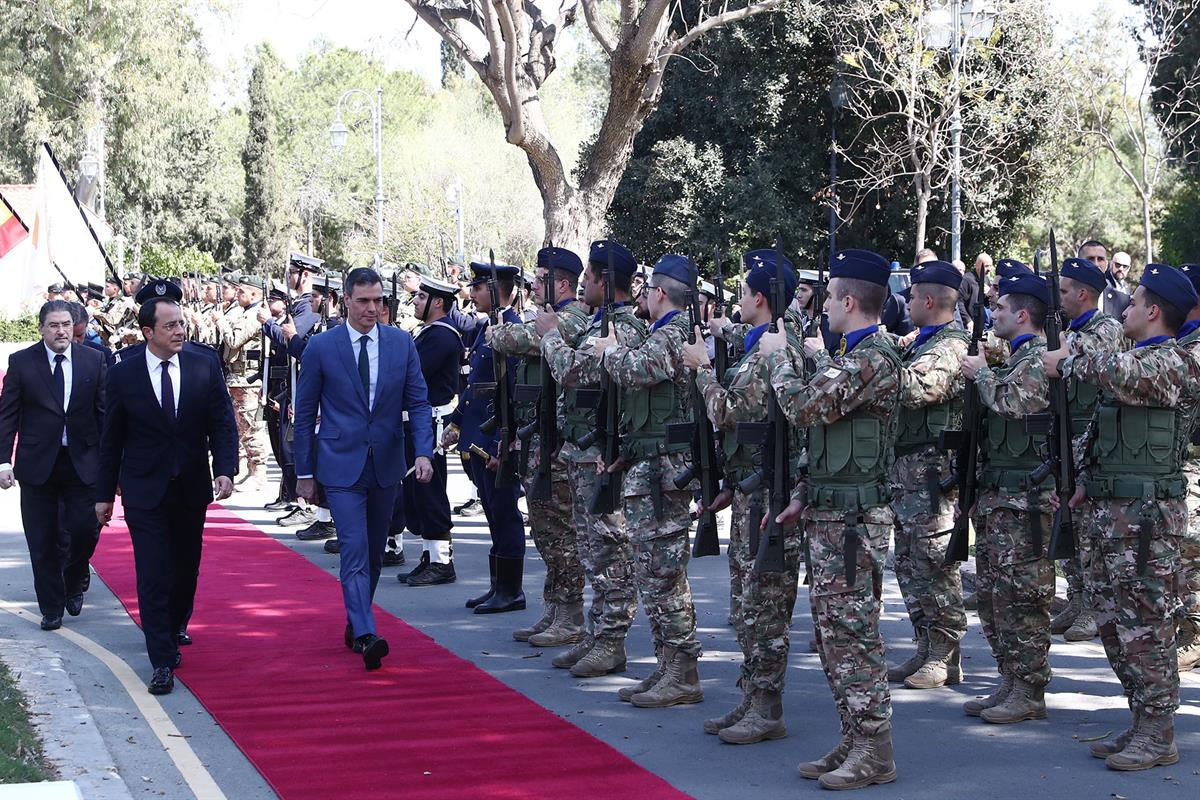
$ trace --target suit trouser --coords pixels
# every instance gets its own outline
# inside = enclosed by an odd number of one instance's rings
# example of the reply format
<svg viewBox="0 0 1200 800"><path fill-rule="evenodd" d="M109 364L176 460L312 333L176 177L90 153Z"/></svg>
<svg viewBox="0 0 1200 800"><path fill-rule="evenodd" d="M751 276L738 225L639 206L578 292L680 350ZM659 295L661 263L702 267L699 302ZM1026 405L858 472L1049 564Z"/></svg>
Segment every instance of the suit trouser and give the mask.
<svg viewBox="0 0 1200 800"><path fill-rule="evenodd" d="M478 490L482 506L487 520L492 541L491 554L503 558L523 559L526 547L524 525L517 503L519 487L515 485L499 489L495 487L496 472L489 470L482 459L472 456L468 461L470 478Z"/></svg>
<svg viewBox="0 0 1200 800"><path fill-rule="evenodd" d="M373 454L369 452L362 472L353 486L342 488L325 486L326 499L335 523L340 550L340 577L347 616L356 637L377 632L371 606L381 571L386 542L400 484L381 486L377 480Z"/></svg>
<svg viewBox="0 0 1200 800"><path fill-rule="evenodd" d="M172 667L177 650L176 633L191 617L197 584L202 548L202 537L207 507L187 503L182 480L177 478L170 481L165 495L157 507L148 509L126 507L125 514L134 549L140 617L149 657L153 668Z"/></svg>
<svg viewBox="0 0 1200 800"><path fill-rule="evenodd" d="M62 616L66 598L83 593L90 583L89 562L99 540L99 529L95 514L92 488L82 482L73 465L67 448L63 447L59 451L48 480L42 484L22 483L20 493L21 514L34 576L34 586L41 614L48 616Z"/></svg>

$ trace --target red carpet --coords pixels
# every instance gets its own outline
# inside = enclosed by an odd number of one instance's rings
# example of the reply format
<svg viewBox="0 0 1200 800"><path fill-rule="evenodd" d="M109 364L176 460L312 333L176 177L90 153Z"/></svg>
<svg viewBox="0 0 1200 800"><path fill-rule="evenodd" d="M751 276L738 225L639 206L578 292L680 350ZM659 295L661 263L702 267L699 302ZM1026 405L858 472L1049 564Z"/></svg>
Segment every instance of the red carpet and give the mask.
<svg viewBox="0 0 1200 800"><path fill-rule="evenodd" d="M209 516L199 590L191 629L197 644L186 648L179 677L285 800L345 798L437 798L441 799L614 797L681 798L686 796L612 748L566 722L391 615L376 608L379 633L388 640L392 651L383 669L370 674L342 643L344 621L339 583L299 555L222 509L212 508ZM122 518L104 530L93 564L98 573L136 619L137 603L132 547ZM433 683L445 688L435 699L425 689Z"/></svg>

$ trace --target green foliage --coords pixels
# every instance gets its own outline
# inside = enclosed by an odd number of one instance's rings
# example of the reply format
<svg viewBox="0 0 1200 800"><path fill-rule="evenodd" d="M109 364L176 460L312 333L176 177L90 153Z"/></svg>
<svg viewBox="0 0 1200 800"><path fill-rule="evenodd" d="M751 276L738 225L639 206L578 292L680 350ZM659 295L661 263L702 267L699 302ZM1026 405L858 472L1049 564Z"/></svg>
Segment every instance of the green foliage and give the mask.
<svg viewBox="0 0 1200 800"><path fill-rule="evenodd" d="M296 223L287 202L278 155L276 127L278 118L279 78L282 67L274 51L267 45L261 45L258 50L250 81L248 107L248 130L242 154L242 164L245 170L245 201L243 217L245 268L257 274L272 274L285 265L291 227Z"/></svg>
<svg viewBox="0 0 1200 800"><path fill-rule="evenodd" d="M1175 265L1200 262L1200 226L1196 226L1196 210L1200 205L1200 178L1188 177L1180 182L1166 204L1162 221L1159 227L1158 260Z"/></svg>
<svg viewBox="0 0 1200 800"><path fill-rule="evenodd" d="M0 319L0 342L13 342L17 343L37 341L40 337L36 313L29 313L10 320L6 319Z"/></svg>
<svg viewBox="0 0 1200 800"><path fill-rule="evenodd" d="M151 246L143 249L141 257L141 270L147 274L155 276L181 276L191 274L217 274L219 270L218 265L211 254L194 248L168 248Z"/></svg>
<svg viewBox="0 0 1200 800"><path fill-rule="evenodd" d="M16 687L9 669L0 663L0 784L40 782L48 778L43 766L42 746L31 726L25 700Z"/></svg>

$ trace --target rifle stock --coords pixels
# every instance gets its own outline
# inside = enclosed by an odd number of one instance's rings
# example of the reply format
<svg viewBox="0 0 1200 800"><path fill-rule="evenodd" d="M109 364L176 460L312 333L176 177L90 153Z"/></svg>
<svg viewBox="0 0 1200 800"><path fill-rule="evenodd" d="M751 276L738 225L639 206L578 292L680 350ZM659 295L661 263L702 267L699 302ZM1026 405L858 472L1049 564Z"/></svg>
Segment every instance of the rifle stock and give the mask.
<svg viewBox="0 0 1200 800"><path fill-rule="evenodd" d="M597 424L591 433L583 437L582 446L588 447L597 442L601 443L603 450L603 465L607 468L600 473L595 492L589 503L589 513L596 515L612 514L621 507L620 474L608 471L618 460L620 454L619 413L618 403L619 388L607 371L603 371L600 399L597 408ZM604 305L601 311L601 337L606 338L612 329L615 307L614 278L615 274L613 250L610 241L604 276Z"/></svg>
<svg viewBox="0 0 1200 800"><path fill-rule="evenodd" d="M675 487L682 490L694 479L699 479L701 498L705 510L698 517L696 534L693 546L693 556L700 557L720 554L716 515L709 510L721 488L713 428L709 420L705 400L693 380L691 394L692 422L679 424L677 429L685 429L691 446L690 466L676 474L673 479ZM695 344L697 340L695 331L701 321L698 286L694 285L688 292L689 344ZM671 441L671 429L677 426L668 426L668 441ZM699 274L695 277L698 284Z"/></svg>
<svg viewBox="0 0 1200 800"><path fill-rule="evenodd" d="M495 488L505 488L515 486L518 482L511 450L515 431L512 423L511 412L511 399L509 395L507 358L493 347L491 349L495 386L492 398L493 418L479 427L482 432L490 421L491 427L485 434L498 433L496 456L499 462L495 479ZM488 279L489 296L491 303L490 317L493 328L503 323L500 305L498 277L493 252L489 251L490 272Z"/></svg>

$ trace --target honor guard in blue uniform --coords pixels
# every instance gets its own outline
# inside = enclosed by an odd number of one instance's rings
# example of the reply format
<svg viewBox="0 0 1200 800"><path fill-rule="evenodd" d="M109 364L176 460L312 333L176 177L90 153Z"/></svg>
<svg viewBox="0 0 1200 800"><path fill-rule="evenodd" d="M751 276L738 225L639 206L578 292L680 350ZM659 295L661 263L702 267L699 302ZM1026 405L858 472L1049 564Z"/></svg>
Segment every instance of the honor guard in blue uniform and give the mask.
<svg viewBox="0 0 1200 800"><path fill-rule="evenodd" d="M459 452L464 455L471 480L478 490L492 539L489 561L492 586L483 594L466 602L477 613L494 613L521 610L526 606L522 585L525 539L524 526L517 503L520 488L517 479L497 481L497 472L508 468L502 461L512 462L512 453L498 453L501 426L484 424L498 416L497 397L501 394L496 384L492 349L487 340L487 324L478 329L468 355L468 378L457 408L449 417L449 424L441 439L444 448L457 442ZM519 276L516 266L495 265L501 320L518 324L522 320L512 307ZM470 266L474 277L468 288L478 311L490 313L492 308L489 286L491 266L473 261ZM515 386L515 374L518 358L507 358L507 397L511 400Z"/></svg>

